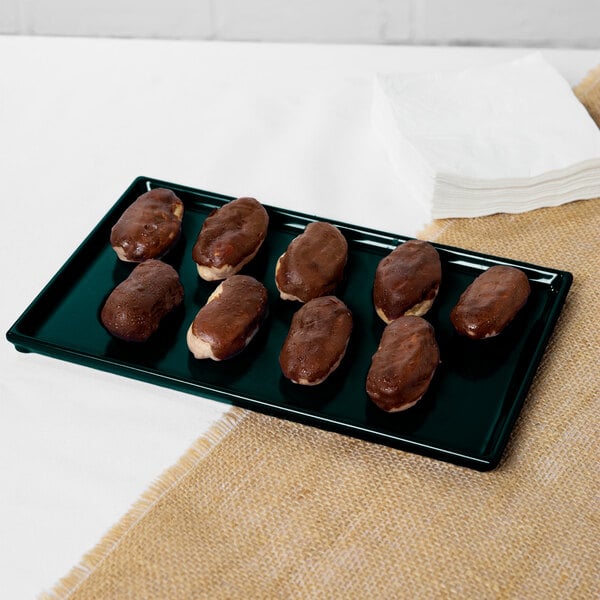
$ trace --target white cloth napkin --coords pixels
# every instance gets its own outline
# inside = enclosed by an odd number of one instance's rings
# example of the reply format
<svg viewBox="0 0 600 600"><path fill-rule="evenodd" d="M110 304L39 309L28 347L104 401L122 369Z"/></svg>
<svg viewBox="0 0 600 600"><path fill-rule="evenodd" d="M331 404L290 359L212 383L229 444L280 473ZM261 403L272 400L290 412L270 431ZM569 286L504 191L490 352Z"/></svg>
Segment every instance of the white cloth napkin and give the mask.
<svg viewBox="0 0 600 600"><path fill-rule="evenodd" d="M479 67L457 72L406 74L377 74L375 81L373 100L373 123L399 175L420 200L430 204L432 218L481 216L498 212L522 212L544 206L552 206L575 200L600 196L600 131L563 77L537 52L519 59L491 67Z"/></svg>

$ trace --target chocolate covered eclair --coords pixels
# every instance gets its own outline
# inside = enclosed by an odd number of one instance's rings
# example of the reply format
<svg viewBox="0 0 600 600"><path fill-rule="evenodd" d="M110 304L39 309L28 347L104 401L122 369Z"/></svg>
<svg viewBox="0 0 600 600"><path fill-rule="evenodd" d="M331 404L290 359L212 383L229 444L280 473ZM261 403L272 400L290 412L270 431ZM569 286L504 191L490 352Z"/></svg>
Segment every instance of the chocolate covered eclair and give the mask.
<svg viewBox="0 0 600 600"><path fill-rule="evenodd" d="M389 323L401 316L408 315L423 316L430 308L437 295L441 280L441 264L438 252L430 243L420 240L409 240L400 245L380 261L377 267L373 287L373 301L377 313L384 322Z"/></svg>
<svg viewBox="0 0 600 600"><path fill-rule="evenodd" d="M192 257L196 264L199 276L208 281L222 280L237 273L256 256L267 235L269 219L266 209L255 198L243 197L232 201L211 212L204 222L192 251Z"/></svg>
<svg viewBox="0 0 600 600"><path fill-rule="evenodd" d="M339 299L334 296L324 296L307 301L293 316L290 328L280 353L279 361L284 376L295 383L303 385L316 385L322 383L340 364L346 351L353 325L352 314L346 305Z"/></svg>
<svg viewBox="0 0 600 600"><path fill-rule="evenodd" d="M209 358L216 361L226 360L241 352L249 343L259 329L267 314L268 296L265 286L253 277L242 275L233 275L221 283L210 296L204 306L200 309L187 332L187 344L196 359Z"/></svg>
<svg viewBox="0 0 600 600"><path fill-rule="evenodd" d="M148 259L162 257L175 243L180 236L184 207L183 203L172 190L161 188L156 188L139 196L123 213L111 230L110 241L111 245L121 260L129 262L141 262Z"/></svg>
<svg viewBox="0 0 600 600"><path fill-rule="evenodd" d="M429 386L440 360L439 350L432 325L421 317L415 316L401 316L385 327L378 349L373 356L366 383L366 390L370 398L378 407L387 412L398 412L412 407L423 397Z"/></svg>
<svg viewBox="0 0 600 600"><path fill-rule="evenodd" d="M304 232L292 240L284 254L279 258L276 266L275 279L281 298L285 300L295 300L303 302L332 293L342 280L348 254L348 245L346 239L337 227L325 222L312 222L306 228Z"/></svg>
<svg viewBox="0 0 600 600"><path fill-rule="evenodd" d="M115 337L132 342L142 342L147 340L158 328L162 319L183 301L184 291L177 272L169 265L159 260L150 259L136 266L127 279L114 288L101 309L101 320L106 329Z"/></svg>
<svg viewBox="0 0 600 600"><path fill-rule="evenodd" d="M531 290L529 280L523 271L514 267L503 265L496 265L486 270L473 281L461 295L458 302L452 310L450 316L451 322L458 333L474 339L482 339L496 336L501 333L523 307L526 303Z"/></svg>

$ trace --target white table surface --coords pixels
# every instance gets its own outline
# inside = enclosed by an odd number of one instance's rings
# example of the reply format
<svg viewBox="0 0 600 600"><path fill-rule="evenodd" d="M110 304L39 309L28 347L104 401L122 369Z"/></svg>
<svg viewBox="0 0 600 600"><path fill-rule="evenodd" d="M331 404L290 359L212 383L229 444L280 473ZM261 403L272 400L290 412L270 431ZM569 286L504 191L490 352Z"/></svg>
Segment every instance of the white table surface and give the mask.
<svg viewBox="0 0 600 600"><path fill-rule="evenodd" d="M524 49L307 45L0 37L0 254L2 281L0 324L4 333L133 179L141 174L231 195L252 195L266 203L407 235L414 235L429 217L401 187L370 129L370 86L373 72L449 69L500 62L529 52ZM171 465L228 407L222 404L33 354L20 354L5 340L0 345L0 548L1 598L30 598L49 588L89 550L164 469ZM600 61L600 51L547 50L544 54L573 84Z"/></svg>

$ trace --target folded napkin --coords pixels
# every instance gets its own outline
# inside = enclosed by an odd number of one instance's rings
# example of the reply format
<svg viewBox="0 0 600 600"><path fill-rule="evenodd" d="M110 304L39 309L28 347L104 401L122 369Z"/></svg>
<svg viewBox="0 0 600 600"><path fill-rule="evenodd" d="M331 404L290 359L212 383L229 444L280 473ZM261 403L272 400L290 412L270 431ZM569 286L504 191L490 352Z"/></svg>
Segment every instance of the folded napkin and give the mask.
<svg viewBox="0 0 600 600"><path fill-rule="evenodd" d="M567 82L538 52L507 63L453 72L407 74L380 74L376 76L373 99L373 123L399 175L419 200L430 204L432 218L470 217L502 212L518 213L545 206L555 206L574 200L600 196L600 131Z"/></svg>

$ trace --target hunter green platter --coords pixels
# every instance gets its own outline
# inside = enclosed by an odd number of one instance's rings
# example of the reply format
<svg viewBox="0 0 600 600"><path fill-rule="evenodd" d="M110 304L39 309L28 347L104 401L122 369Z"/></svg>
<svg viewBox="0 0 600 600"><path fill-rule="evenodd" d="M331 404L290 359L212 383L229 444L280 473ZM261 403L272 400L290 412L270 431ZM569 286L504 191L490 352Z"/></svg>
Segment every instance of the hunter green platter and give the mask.
<svg viewBox="0 0 600 600"><path fill-rule="evenodd" d="M269 316L256 337L242 353L226 362L196 361L186 347L186 329L217 284L200 280L190 252L206 215L232 199L226 196L139 176L8 331L7 337L17 350L42 354L208 398L229 403L480 470L490 470L498 464L568 292L573 277L567 272L436 244L442 263L442 285L433 307L426 317L434 327L442 359L426 396L413 408L397 414L385 414L371 403L365 391L366 376L384 326L373 309L371 293L376 265L386 254L409 238L334 221L350 243L345 279L337 293L354 314L354 329L345 357L338 370L319 386L298 386L284 379L277 360L293 314L301 305L279 299L274 280L275 263L291 241L312 221L325 219L266 205L270 218L268 237L256 258L242 271L263 281L269 292ZM119 261L109 242L110 229L126 208L142 193L157 187L171 188L185 203L182 236L164 260L177 269L186 293L183 305L164 320L158 332L143 344L124 342L111 337L99 320L100 309L112 289L129 275L135 265ZM504 332L496 338L476 342L456 335L449 320L449 313L466 286L485 269L498 263L520 267L529 278L533 292L524 308Z"/></svg>

